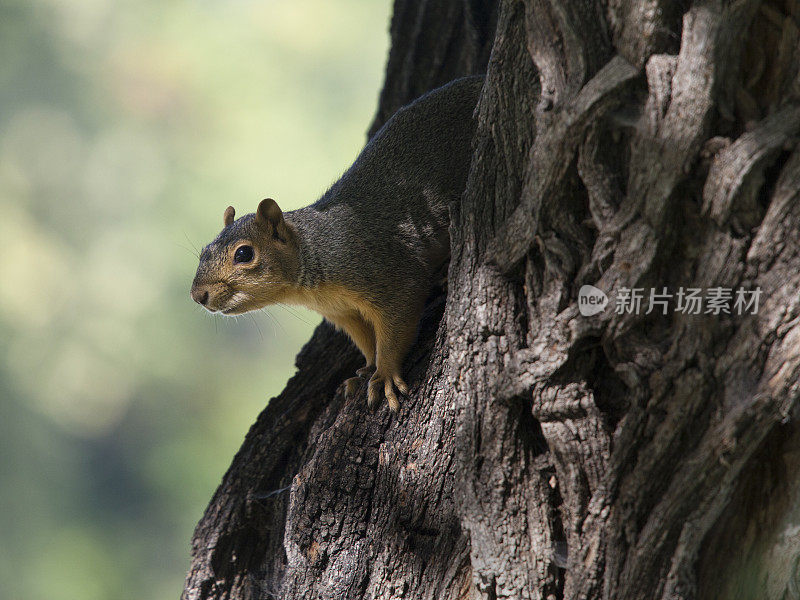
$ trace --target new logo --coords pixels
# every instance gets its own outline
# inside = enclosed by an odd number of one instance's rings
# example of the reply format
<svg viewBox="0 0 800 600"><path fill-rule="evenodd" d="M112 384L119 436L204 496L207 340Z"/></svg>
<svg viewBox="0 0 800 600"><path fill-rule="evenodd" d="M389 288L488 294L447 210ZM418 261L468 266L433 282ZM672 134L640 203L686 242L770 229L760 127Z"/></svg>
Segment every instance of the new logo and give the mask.
<svg viewBox="0 0 800 600"><path fill-rule="evenodd" d="M608 303L608 297L603 291L591 285L584 285L579 289L578 305L581 315L586 316L593 316L603 311Z"/></svg>

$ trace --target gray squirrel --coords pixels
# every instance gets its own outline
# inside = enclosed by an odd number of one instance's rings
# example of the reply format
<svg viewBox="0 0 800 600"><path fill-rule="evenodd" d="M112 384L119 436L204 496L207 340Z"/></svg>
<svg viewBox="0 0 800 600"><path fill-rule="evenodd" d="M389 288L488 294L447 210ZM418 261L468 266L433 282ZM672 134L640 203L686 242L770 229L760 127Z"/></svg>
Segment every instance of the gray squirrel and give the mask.
<svg viewBox="0 0 800 600"><path fill-rule="evenodd" d="M449 206L459 200L465 188L472 153L471 145L475 127L474 112L484 80L482 76L461 78L429 92L397 111L368 142L351 167L314 204L284 214L273 199L261 200L256 211L236 219L233 206L225 209L222 233L201 251L199 266L191 288L191 297L210 311L233 316L278 302L304 305L345 331L363 354L367 364L345 382L347 397L354 395L370 373L367 396L370 406L379 401L382 390L393 412L400 408L395 388L405 395L409 390L401 374L402 363L413 342L422 310L436 274L449 257Z"/></svg>

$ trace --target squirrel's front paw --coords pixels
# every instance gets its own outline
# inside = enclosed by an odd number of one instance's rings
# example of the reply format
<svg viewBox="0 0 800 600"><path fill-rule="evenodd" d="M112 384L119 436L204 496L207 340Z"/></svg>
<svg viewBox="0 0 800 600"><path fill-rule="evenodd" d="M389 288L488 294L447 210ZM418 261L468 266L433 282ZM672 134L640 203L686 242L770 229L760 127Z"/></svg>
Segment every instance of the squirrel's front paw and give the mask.
<svg viewBox="0 0 800 600"><path fill-rule="evenodd" d="M349 378L343 382L345 398L348 400L351 400L356 397L365 381L359 376Z"/></svg>
<svg viewBox="0 0 800 600"><path fill-rule="evenodd" d="M383 388L384 394L391 410L396 413L399 409L399 402L394 389L395 387L403 394L408 394L408 387L399 374L388 376L383 375L376 371L369 380L368 393L368 405L372 408L380 399L380 389Z"/></svg>

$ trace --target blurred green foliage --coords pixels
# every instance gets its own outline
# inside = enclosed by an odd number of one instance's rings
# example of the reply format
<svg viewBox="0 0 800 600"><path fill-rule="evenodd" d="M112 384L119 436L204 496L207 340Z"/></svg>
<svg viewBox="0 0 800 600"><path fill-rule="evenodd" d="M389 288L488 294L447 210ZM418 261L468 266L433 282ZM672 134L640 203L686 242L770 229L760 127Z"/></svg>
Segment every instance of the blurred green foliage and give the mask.
<svg viewBox="0 0 800 600"><path fill-rule="evenodd" d="M210 316L191 302L187 293L196 265L195 251L218 233L227 204L243 215L269 194L287 210L312 202L350 163L362 146L376 103L388 41L389 0L0 0L0 425L0 597L11 600L177 599L188 563L191 532L251 422L292 373L294 356L319 318L309 312L278 309L236 320Z"/></svg>

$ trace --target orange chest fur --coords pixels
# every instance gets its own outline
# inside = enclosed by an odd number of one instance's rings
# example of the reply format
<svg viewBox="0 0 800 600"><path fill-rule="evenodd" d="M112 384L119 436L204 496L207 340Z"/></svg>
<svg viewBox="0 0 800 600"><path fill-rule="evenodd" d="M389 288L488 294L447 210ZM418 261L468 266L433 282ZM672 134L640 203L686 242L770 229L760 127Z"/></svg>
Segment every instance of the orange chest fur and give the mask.
<svg viewBox="0 0 800 600"><path fill-rule="evenodd" d="M378 309L361 295L352 290L338 284L323 284L311 289L295 289L287 292L286 301L304 306L319 313L330 320L334 320L338 317L356 312L368 321L373 323L381 321Z"/></svg>

